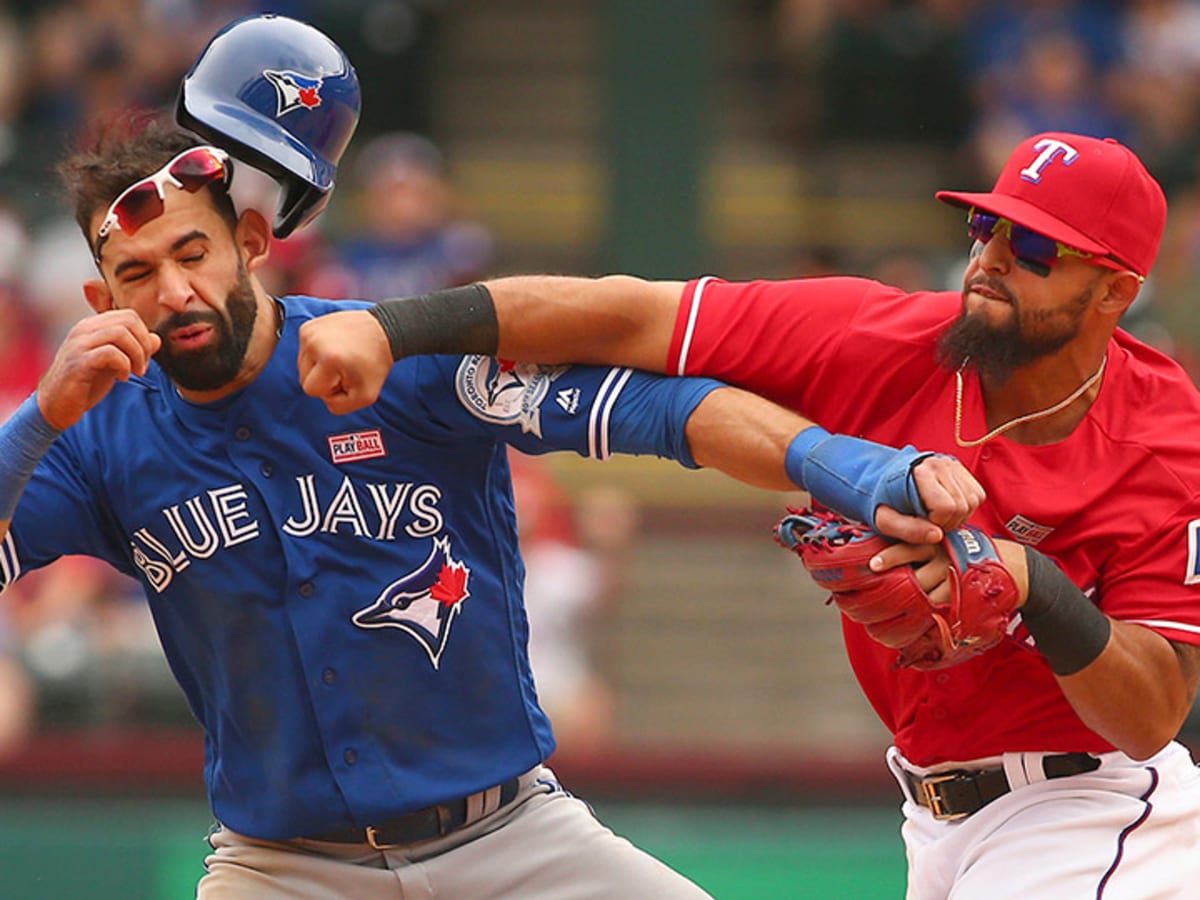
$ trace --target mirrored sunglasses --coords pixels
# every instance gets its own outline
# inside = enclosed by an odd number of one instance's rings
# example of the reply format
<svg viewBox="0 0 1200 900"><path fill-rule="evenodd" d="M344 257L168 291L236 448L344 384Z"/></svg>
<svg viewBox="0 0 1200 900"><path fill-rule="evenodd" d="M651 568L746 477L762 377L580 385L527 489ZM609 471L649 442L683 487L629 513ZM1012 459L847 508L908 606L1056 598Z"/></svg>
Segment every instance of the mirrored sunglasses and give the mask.
<svg viewBox="0 0 1200 900"><path fill-rule="evenodd" d="M1041 277L1047 277L1060 258L1067 256L1077 257L1095 265L1122 271L1124 266L1116 261L1074 248L1041 233L1001 217L972 208L968 214L968 236L984 245L996 234L1001 233L1009 242L1017 265Z"/></svg>
<svg viewBox="0 0 1200 900"><path fill-rule="evenodd" d="M97 233L95 256L99 258L101 244L115 227L130 236L144 225L163 214L165 207L165 186L169 184L193 194L217 180L222 180L227 187L231 174L230 157L223 151L213 146L197 146L181 152L155 173L134 183L121 192L109 207Z"/></svg>

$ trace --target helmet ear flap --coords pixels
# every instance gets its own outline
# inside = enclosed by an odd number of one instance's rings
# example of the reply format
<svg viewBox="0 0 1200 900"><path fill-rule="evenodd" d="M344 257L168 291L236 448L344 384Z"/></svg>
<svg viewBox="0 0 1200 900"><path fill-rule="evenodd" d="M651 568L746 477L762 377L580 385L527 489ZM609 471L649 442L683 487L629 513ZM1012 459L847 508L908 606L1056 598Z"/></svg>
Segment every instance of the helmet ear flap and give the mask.
<svg viewBox="0 0 1200 900"><path fill-rule="evenodd" d="M339 46L313 26L286 17L268 14L243 17L224 27L206 46L182 81L176 109L177 123L269 175L279 183L282 195L273 226L275 237L284 238L320 214L333 191L337 165L356 128L361 108L361 93L354 67Z"/></svg>

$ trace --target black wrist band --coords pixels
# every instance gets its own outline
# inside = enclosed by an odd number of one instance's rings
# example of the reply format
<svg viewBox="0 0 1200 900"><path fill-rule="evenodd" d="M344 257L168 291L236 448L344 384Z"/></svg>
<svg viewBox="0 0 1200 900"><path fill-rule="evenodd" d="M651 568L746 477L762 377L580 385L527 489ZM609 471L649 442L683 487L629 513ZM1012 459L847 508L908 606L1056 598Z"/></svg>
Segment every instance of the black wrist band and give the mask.
<svg viewBox="0 0 1200 900"><path fill-rule="evenodd" d="M416 355L445 353L494 355L498 346L498 325L493 298L483 283L474 284L438 291L415 297L383 301L368 310L380 323L388 339L394 360Z"/></svg>
<svg viewBox="0 0 1200 900"><path fill-rule="evenodd" d="M1036 642L1038 651L1043 655L1056 675L1065 676L1080 671L1096 659L1106 647L1111 633L1111 621L1062 571L1054 562L1039 551L1026 547L1029 591L1027 600L1020 610L1022 620Z"/></svg>

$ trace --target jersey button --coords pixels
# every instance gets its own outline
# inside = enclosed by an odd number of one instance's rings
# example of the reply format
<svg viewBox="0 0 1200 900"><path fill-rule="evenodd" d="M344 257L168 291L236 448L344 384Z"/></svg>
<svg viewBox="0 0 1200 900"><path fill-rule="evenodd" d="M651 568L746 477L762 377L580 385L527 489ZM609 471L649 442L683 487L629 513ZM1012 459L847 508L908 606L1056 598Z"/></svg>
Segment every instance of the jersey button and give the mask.
<svg viewBox="0 0 1200 900"><path fill-rule="evenodd" d="M315 591L314 585L310 582L304 582L299 586L298 591L301 596L307 598L311 597Z"/></svg>
<svg viewBox="0 0 1200 900"><path fill-rule="evenodd" d="M987 461L991 459L992 455L992 451L990 447L986 447L980 452L980 457L983 461Z"/></svg>
<svg viewBox="0 0 1200 900"><path fill-rule="evenodd" d="M347 748L343 754L343 759L347 765L354 765L357 760L357 752L352 748Z"/></svg>
<svg viewBox="0 0 1200 900"><path fill-rule="evenodd" d="M330 667L323 670L322 677L323 682L328 685L333 683L336 679L336 671Z"/></svg>
<svg viewBox="0 0 1200 900"><path fill-rule="evenodd" d="M260 471L263 476L269 478L273 476L274 468L272 464L268 462L264 462L260 467Z"/></svg>
<svg viewBox="0 0 1200 900"><path fill-rule="evenodd" d="M237 428L234 433L235 438L240 441L246 441L250 439L251 435L251 429L244 425Z"/></svg>

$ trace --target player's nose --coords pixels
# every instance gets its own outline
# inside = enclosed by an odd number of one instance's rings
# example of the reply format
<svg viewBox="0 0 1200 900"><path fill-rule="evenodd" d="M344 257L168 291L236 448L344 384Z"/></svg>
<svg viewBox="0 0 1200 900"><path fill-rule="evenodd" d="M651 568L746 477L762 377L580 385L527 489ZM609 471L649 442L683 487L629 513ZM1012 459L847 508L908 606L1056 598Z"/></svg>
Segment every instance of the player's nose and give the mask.
<svg viewBox="0 0 1200 900"><path fill-rule="evenodd" d="M1013 266L1015 259L1009 239L1001 234L997 234L985 243L979 245L979 251L976 258L980 266L986 270L1006 271Z"/></svg>
<svg viewBox="0 0 1200 900"><path fill-rule="evenodd" d="M175 312L182 312L195 294L186 272L179 266L172 264L166 264L159 270L157 279L158 299L159 304Z"/></svg>

